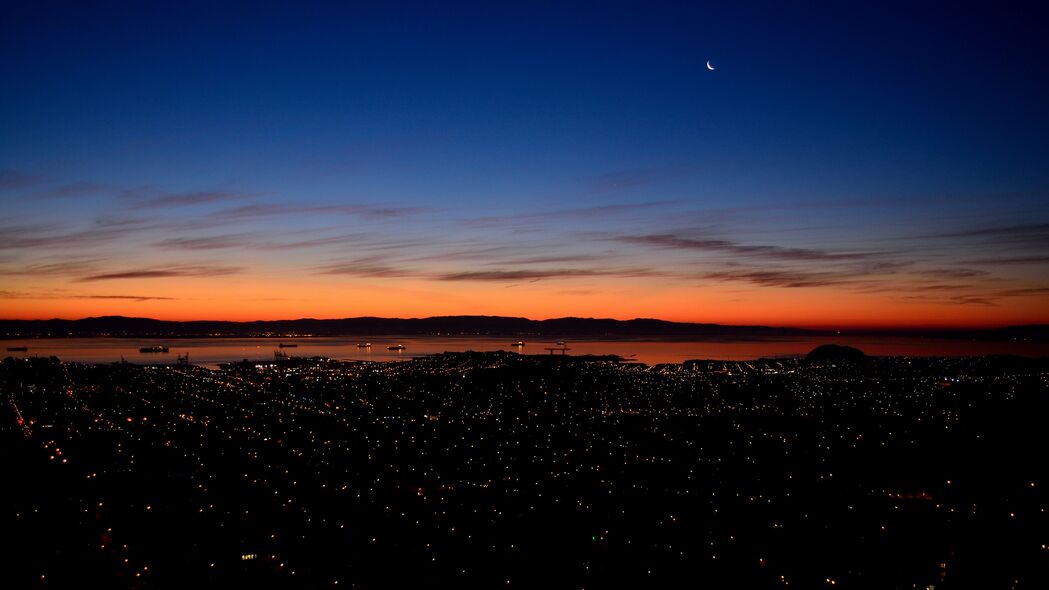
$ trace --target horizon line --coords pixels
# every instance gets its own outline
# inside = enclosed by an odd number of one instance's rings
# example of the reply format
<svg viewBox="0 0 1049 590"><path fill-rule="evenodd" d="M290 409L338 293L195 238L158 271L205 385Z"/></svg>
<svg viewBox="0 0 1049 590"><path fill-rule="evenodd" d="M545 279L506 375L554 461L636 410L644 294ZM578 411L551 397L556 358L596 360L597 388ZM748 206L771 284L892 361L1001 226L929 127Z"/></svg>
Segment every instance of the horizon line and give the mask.
<svg viewBox="0 0 1049 590"><path fill-rule="evenodd" d="M118 314L67 318L60 317L40 318L0 318L0 322L39 322L60 321L77 322L86 320L112 318L177 323L215 322L235 324L245 324L266 322L331 321L359 320L364 319L414 321L450 318L485 318L522 320L532 322L541 322L572 319L577 320L626 322L637 321L653 321L684 325L782 329L786 330L903 332L929 330L946 331L989 331L1019 327L1049 326L1049 323L1038 322L1015 324L822 324L796 325L753 323L740 324L709 321L688 321L670 320L653 317L634 317L625 319L610 317L576 316L555 316L539 319L522 316L512 316L477 314L459 314L409 317L397 317L366 315L321 318L315 317L306 317L271 319L165 319L142 316L127 316Z"/></svg>

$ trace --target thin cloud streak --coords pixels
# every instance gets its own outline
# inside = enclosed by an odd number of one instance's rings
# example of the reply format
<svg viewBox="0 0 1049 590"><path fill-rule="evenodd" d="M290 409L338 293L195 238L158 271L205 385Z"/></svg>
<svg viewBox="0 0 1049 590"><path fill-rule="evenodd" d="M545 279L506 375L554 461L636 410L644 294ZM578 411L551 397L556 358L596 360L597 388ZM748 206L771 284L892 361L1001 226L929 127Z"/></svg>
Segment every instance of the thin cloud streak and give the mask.
<svg viewBox="0 0 1049 590"><path fill-rule="evenodd" d="M478 217L462 220L463 225L474 227L497 227L512 226L523 223L565 219L588 219L618 216L643 210L659 208L680 203L675 200L662 200L637 203L613 204L597 205L577 208L503 215Z"/></svg>
<svg viewBox="0 0 1049 590"><path fill-rule="evenodd" d="M0 269L0 275L43 276L75 276L90 272L96 268L103 259L88 259L84 260L74 260L61 262L33 263L18 268Z"/></svg>
<svg viewBox="0 0 1049 590"><path fill-rule="evenodd" d="M222 276L242 273L244 269L239 267L223 266L194 266L190 265L161 268L148 268L106 273L85 276L75 280L79 282L88 282L131 279L147 279L181 277L205 277Z"/></svg>
<svg viewBox="0 0 1049 590"><path fill-rule="evenodd" d="M173 301L178 299L172 297L150 296L128 295L74 295L73 298L82 299L118 300L128 300L136 302L153 301Z"/></svg>
<svg viewBox="0 0 1049 590"><path fill-rule="evenodd" d="M873 252L832 252L820 250L764 245L748 245L729 240L717 238L697 238L681 236L676 234L619 235L613 239L622 243L674 250L727 253L737 255L780 260L805 262L822 261L852 261L873 259L881 254Z"/></svg>
<svg viewBox="0 0 1049 590"><path fill-rule="evenodd" d="M963 264L976 265L1016 265L1039 264L1049 264L1049 255L1033 255L1029 256L997 257L976 259L963 261Z"/></svg>
<svg viewBox="0 0 1049 590"><path fill-rule="evenodd" d="M686 166L673 166L669 167L656 167L614 171L602 174L594 178L591 183L592 191L597 192L611 192L641 187L681 177L692 171L694 167Z"/></svg>
<svg viewBox="0 0 1049 590"><path fill-rule="evenodd" d="M252 234L243 233L200 237L170 238L152 243L153 246L168 249L206 250L225 249L252 246Z"/></svg>
<svg viewBox="0 0 1049 590"><path fill-rule="evenodd" d="M982 277L990 275L988 271L976 269L960 268L936 268L934 269L926 269L913 271L913 274L921 276L932 276L944 278L969 278Z"/></svg>
<svg viewBox="0 0 1049 590"><path fill-rule="evenodd" d="M1049 223L1041 222L1035 223L1023 223L980 227L915 236L918 239L946 240L966 242L968 245L981 247L992 246L1009 250L1000 255L1005 258L1035 254L1039 254L1049 247Z"/></svg>
<svg viewBox="0 0 1049 590"><path fill-rule="evenodd" d="M939 304L951 304L971 306L996 307L1000 306L994 298L983 297L979 296L958 295L947 297L940 297L924 295L910 295L900 297L905 300Z"/></svg>
<svg viewBox="0 0 1049 590"><path fill-rule="evenodd" d="M107 300L125 300L134 302L157 301L174 301L179 299L172 297L141 295L103 294L79 294L57 293L34 293L0 290L0 299L27 299L31 300L54 299L84 299Z"/></svg>
<svg viewBox="0 0 1049 590"><path fill-rule="evenodd" d="M274 203L254 203L217 212L214 216L221 219L231 219L235 220L277 216L300 215L350 215L373 219L386 219L397 218L426 211L428 209L416 207L401 207L366 205L295 205Z"/></svg>
<svg viewBox="0 0 1049 590"><path fill-rule="evenodd" d="M589 254L579 254L575 255L566 255L536 256L528 258L516 258L487 262L486 265L502 265L507 266L522 265L545 264L568 263L587 262L607 259L607 255Z"/></svg>
<svg viewBox="0 0 1049 590"><path fill-rule="evenodd" d="M0 191L16 190L45 183L48 179L44 175L28 173L23 171L12 169L4 169L0 171Z"/></svg>
<svg viewBox="0 0 1049 590"><path fill-rule="evenodd" d="M778 267L778 268L747 267L733 263L728 268L702 273L698 276L703 279L730 282L744 282L763 287L794 288L835 286L875 293L885 288L878 279L890 275L895 275L912 265L912 261L883 261L865 261L833 266L817 270Z"/></svg>
<svg viewBox="0 0 1049 590"><path fill-rule="evenodd" d="M38 191L32 194L34 197L47 199L56 198L63 198L102 194L112 189L112 186L102 183L83 181L65 184L51 188Z"/></svg>
<svg viewBox="0 0 1049 590"><path fill-rule="evenodd" d="M1038 234L1044 235L1049 233L1049 223L1030 223L1028 224L1016 224L1010 225L994 226L934 234L930 237L969 237L992 236L1008 236Z"/></svg>
<svg viewBox="0 0 1049 590"><path fill-rule="evenodd" d="M316 271L320 274L331 275L338 275L358 277L385 278L418 276L414 272L385 264L380 257L367 257L353 260L344 261L316 267Z"/></svg>
<svg viewBox="0 0 1049 590"><path fill-rule="evenodd" d="M838 285L856 276L829 272L804 272L788 270L733 270L729 271L715 271L701 274L702 279L730 282L746 282L765 287L795 288L818 287Z"/></svg>
<svg viewBox="0 0 1049 590"><path fill-rule="evenodd" d="M564 268L558 269L470 271L448 273L437 275L433 278L443 281L504 281L527 280L562 279L585 277L628 277L665 276L661 273L648 269L596 269Z"/></svg>
<svg viewBox="0 0 1049 590"><path fill-rule="evenodd" d="M82 249L88 247L101 245L124 237L138 230L126 227L96 228L48 235L44 235L56 228L32 228L23 226L15 228L0 228L0 250L24 250L64 248L73 249Z"/></svg>
<svg viewBox="0 0 1049 590"><path fill-rule="evenodd" d="M128 189L121 192L121 196L128 204L128 208L137 210L193 206L248 199L260 196L262 193L248 193L237 191L225 191L215 190L209 191L175 192L162 191L151 187Z"/></svg>

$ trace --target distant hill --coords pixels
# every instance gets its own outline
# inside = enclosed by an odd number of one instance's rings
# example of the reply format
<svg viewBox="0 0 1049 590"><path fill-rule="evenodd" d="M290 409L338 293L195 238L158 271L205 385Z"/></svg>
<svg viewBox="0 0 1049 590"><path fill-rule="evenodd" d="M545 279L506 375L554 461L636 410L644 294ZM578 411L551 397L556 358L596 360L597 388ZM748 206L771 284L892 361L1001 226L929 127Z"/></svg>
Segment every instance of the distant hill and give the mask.
<svg viewBox="0 0 1049 590"><path fill-rule="evenodd" d="M305 319L239 322L225 321L173 321L117 316L106 316L71 320L0 320L0 335L7 337L24 336L160 336L179 337L202 336L248 336L305 334L330 336L343 335L539 335L554 337L685 338L746 340L811 335L819 333L801 329L760 326L737 326L701 323L686 323L649 319L620 320L570 317L544 320L531 320L526 318L491 316L443 316L411 319L368 317L336 319Z"/></svg>
<svg viewBox="0 0 1049 590"><path fill-rule="evenodd" d="M1020 341L1049 341L1049 325L1041 324L1034 324L1030 325L1011 326L988 331L998 339Z"/></svg>
<svg viewBox="0 0 1049 590"><path fill-rule="evenodd" d="M0 320L0 338L103 336L136 337L278 336L299 335L337 336L344 335L442 335L541 336L557 338L646 338L704 340L756 340L811 336L829 336L832 332L758 325L726 325L710 323L690 323L641 318L628 320L568 317L544 320L497 316L441 316L422 318L394 318L364 317L333 319L300 319L238 322L230 321L174 321L118 316L104 316L72 320L61 319L39 320ZM966 329L874 330L852 331L842 335L867 335L1012 341L1049 341L1049 325L1028 325L989 329Z"/></svg>
<svg viewBox="0 0 1049 590"><path fill-rule="evenodd" d="M836 362L848 362L852 363L862 361L867 358L864 352L854 347L832 344L826 344L817 347L808 353L805 357L806 361L819 363Z"/></svg>

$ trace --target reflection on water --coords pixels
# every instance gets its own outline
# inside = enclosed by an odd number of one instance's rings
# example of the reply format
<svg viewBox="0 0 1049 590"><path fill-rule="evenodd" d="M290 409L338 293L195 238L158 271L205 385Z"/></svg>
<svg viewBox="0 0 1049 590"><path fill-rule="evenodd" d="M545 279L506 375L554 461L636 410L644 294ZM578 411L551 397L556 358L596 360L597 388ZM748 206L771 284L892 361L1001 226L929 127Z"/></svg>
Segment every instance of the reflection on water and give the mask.
<svg viewBox="0 0 1049 590"><path fill-rule="evenodd" d="M561 348L555 341L526 341L525 346L515 346L515 338L419 337L381 337L369 338L321 337L290 339L264 338L153 339L119 338L24 339L3 341L3 348L26 346L28 351L2 352L3 356L56 356L65 361L104 363L125 360L134 363L174 363L178 355L188 354L190 363L214 366L221 362L272 359L276 350L291 356L321 356L344 360L392 361L448 351L486 351L503 350L531 354L549 354L546 348ZM801 356L819 344L836 343L854 346L871 355L942 356L961 356L1005 353L1026 356L1049 356L1049 343L989 342L891 337L852 337L839 336L757 341L711 342L608 340L567 341L568 355L612 354L645 363L678 363L690 359L748 360L763 357ZM141 353L139 348L166 344L171 350L167 353ZM365 340L373 345L367 348L357 347ZM298 346L280 348L281 342ZM404 350L388 350L402 344Z"/></svg>

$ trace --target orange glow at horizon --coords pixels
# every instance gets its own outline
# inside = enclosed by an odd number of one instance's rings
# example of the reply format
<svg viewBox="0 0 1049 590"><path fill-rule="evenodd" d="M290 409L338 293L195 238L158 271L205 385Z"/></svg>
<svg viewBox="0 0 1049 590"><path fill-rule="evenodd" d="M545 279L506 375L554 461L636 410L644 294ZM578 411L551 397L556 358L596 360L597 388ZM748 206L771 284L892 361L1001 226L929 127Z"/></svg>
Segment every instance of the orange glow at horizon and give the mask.
<svg viewBox="0 0 1049 590"><path fill-rule="evenodd" d="M421 317L455 315L491 315L545 319L568 316L625 319L644 317L671 321L823 328L985 327L1048 322L1049 314L1038 297L1013 298L1008 306L977 306L908 301L881 293L855 293L827 287L797 288L748 288L720 283L704 286L622 280L568 280L515 284L496 282L448 282L407 279L346 279L279 281L243 276L234 278L160 279L149 281L115 281L103 289L95 287L67 297L57 288L44 298L6 298L0 318L9 319L76 319L95 316L116 315L172 320L282 320L303 318L390 317ZM110 292L133 293L142 299L112 298Z"/></svg>

